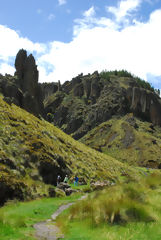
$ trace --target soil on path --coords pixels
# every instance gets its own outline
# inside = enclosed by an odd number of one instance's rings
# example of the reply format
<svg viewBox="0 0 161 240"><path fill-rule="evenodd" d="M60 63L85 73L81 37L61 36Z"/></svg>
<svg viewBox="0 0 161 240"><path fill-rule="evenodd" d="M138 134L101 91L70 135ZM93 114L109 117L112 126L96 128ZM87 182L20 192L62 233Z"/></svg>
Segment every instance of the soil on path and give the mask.
<svg viewBox="0 0 161 240"><path fill-rule="evenodd" d="M59 207L57 211L51 216L51 219L45 220L47 221L37 223L32 227L34 227L36 231L35 238L41 240L56 240L64 238L64 236L60 231L60 230L55 224L56 217L60 214L66 209L70 207L70 206L74 204L74 202L66 204L65 204ZM85 198L87 196L83 196L78 200L81 200Z"/></svg>

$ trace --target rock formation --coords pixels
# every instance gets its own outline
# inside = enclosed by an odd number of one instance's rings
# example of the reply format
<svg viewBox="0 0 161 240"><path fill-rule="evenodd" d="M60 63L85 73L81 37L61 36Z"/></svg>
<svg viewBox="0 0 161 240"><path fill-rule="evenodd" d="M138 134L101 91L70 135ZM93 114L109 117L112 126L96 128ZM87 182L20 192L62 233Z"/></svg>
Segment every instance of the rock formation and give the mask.
<svg viewBox="0 0 161 240"><path fill-rule="evenodd" d="M142 117L144 120L149 121L156 125L160 125L161 127L161 101L159 97L156 94L142 88L134 87L128 89L127 98L129 99L129 103L131 103L131 108L130 106L131 111L136 115L134 116Z"/></svg>
<svg viewBox="0 0 161 240"><path fill-rule="evenodd" d="M121 116L131 112L136 116L142 119L153 123L154 124L161 125L161 101L159 97L147 83L134 77L120 77L112 72L110 76L107 78L97 72L97 71L92 74L85 75L81 74L71 80L66 82L61 86L61 90L52 94L45 99L45 112L52 114L54 124L65 131L66 133L71 134L75 139L79 139L92 129L103 122L111 119L114 115Z"/></svg>
<svg viewBox="0 0 161 240"><path fill-rule="evenodd" d="M37 116L42 115L42 117L44 113L43 100L42 92L40 84L38 82L38 72L34 57L30 54L31 55L27 56L27 52L25 50L21 49L17 54L15 62L15 67L16 69L15 76L5 75L5 77L1 76L0 77L0 89L5 98L3 99L8 99L8 101L17 105L33 114Z"/></svg>
<svg viewBox="0 0 161 240"><path fill-rule="evenodd" d="M26 51L22 49L21 49L18 53L16 57L15 63L16 73L15 71L15 76L17 76L19 81L20 87L23 93L23 98L21 99L22 101L20 106L26 110L38 116L39 114L43 115L43 101L41 89L40 85L38 83L38 72L34 57L33 57L31 53L28 57Z"/></svg>

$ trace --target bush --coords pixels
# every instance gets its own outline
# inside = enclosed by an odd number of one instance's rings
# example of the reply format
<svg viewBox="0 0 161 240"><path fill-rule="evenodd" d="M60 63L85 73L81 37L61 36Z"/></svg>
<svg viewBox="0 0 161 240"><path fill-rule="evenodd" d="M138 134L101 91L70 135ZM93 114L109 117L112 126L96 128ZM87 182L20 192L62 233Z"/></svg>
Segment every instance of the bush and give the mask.
<svg viewBox="0 0 161 240"><path fill-rule="evenodd" d="M134 221L142 221L146 222L154 220L153 214L150 211L146 202L146 198L148 189L136 183L129 183L122 185L114 186L98 192L96 192L91 195L86 199L78 203L71 208L70 212L69 219L89 219L94 227L103 223L124 223Z"/></svg>
<svg viewBox="0 0 161 240"><path fill-rule="evenodd" d="M100 74L101 77L107 80L111 80L110 79L111 76L126 77L133 77L133 75L125 70L119 70L121 71L114 70L116 71L111 71L103 70Z"/></svg>
<svg viewBox="0 0 161 240"><path fill-rule="evenodd" d="M146 177L148 178L145 179L145 184L152 189L156 188L160 186L161 186L161 174L158 172L159 173L155 172L150 175Z"/></svg>
<svg viewBox="0 0 161 240"><path fill-rule="evenodd" d="M137 77L135 78L139 86L143 88L154 92L154 88L152 87L150 83Z"/></svg>
<svg viewBox="0 0 161 240"><path fill-rule="evenodd" d="M133 78L135 81L136 79L136 81L139 86L140 87L154 92L155 91L154 89L149 82L146 81L141 79L140 78L133 75L129 72L125 70L119 70L121 71L114 70L116 71L112 71L102 70L104 71L100 72L100 76L105 79L108 80L110 80L110 77L115 76L122 77L126 77ZM159 93L160 95L160 92Z"/></svg>

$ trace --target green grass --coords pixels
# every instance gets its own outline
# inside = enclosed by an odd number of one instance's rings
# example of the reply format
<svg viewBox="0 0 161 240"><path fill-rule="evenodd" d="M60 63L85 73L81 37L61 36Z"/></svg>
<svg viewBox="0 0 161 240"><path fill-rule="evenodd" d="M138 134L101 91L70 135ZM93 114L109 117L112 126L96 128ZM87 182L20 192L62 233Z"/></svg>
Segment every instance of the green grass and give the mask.
<svg viewBox="0 0 161 240"><path fill-rule="evenodd" d="M66 238L65 236L64 240L98 240L98 236L100 240L160 240L161 238L161 232L160 223L147 223L149 224L143 223L132 223L125 225L120 226L116 225L113 226L103 225L98 228L89 227L89 223L85 221L81 222L83 223L78 222L74 222L69 225L71 231L67 233Z"/></svg>
<svg viewBox="0 0 161 240"><path fill-rule="evenodd" d="M78 186L74 186L74 183L72 183L70 184L71 188L72 188L76 190L78 190L85 193L85 192L89 192L92 191L90 185L90 183L89 183L85 185L79 185L78 183Z"/></svg>
<svg viewBox="0 0 161 240"><path fill-rule="evenodd" d="M101 151L109 156L117 159L124 163L127 163L132 166L140 166L144 167L146 166L150 168L158 168L161 163L160 157L161 153L161 128L154 126L153 129L151 128L152 124L148 122L142 122L138 119L133 116L133 114L127 114L126 116L119 118L113 118L108 121L101 124L87 133L80 141L90 147L99 151Z"/></svg>
<svg viewBox="0 0 161 240"><path fill-rule="evenodd" d="M98 240L104 240L161 240L161 208L160 204L161 200L161 178L159 174L154 173L150 176L145 177L138 183L132 182L112 187L102 191L90 194L88 198L82 201L77 203L57 218L57 225L61 228L65 235L64 240Z"/></svg>
<svg viewBox="0 0 161 240"><path fill-rule="evenodd" d="M59 206L65 203L75 200L80 197L80 194L62 198L46 198L32 201L28 202L8 202L4 207L0 208L0 239L7 240L33 240L34 230L32 226L36 223L45 220L49 219L54 212L55 211L56 211Z"/></svg>

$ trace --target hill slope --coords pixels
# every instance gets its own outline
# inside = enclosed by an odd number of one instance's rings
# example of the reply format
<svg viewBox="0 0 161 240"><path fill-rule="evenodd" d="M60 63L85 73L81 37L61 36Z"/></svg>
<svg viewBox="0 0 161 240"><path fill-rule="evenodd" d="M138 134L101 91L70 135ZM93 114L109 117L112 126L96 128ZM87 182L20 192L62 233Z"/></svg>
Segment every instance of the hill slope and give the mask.
<svg viewBox="0 0 161 240"><path fill-rule="evenodd" d="M123 116L128 113L132 112L136 116L145 121L151 122L155 125L161 125L161 100L149 83L146 82L138 78L133 76L125 71L105 72L100 73L96 72L85 76L79 75L71 80L66 82L58 88L55 84L55 87L47 84L43 85L42 89L45 93L44 105L48 120L52 122L68 134L70 134L76 139L80 139L92 129L102 123L110 119L114 116ZM53 91L50 91L52 87Z"/></svg>
<svg viewBox="0 0 161 240"><path fill-rule="evenodd" d="M125 162L131 165L137 166L141 166L161 169L161 127L155 126L148 122L143 122L133 116L133 114L129 114L121 118L114 118L108 121L101 124L86 134L80 141L93 148L99 151L107 154L117 158L122 162Z"/></svg>
<svg viewBox="0 0 161 240"><path fill-rule="evenodd" d="M71 176L76 173L81 177L82 176L85 180L108 179L117 179L121 174L126 172L128 175L135 174L134 170L111 157L98 152L76 141L49 123L44 120L40 120L31 114L13 104L9 105L0 98L0 132L1 136L0 141L0 203L3 203L5 200L14 198L25 199L28 197L34 197L38 195L48 194L46 188L46 184L55 184L58 172L63 178L67 173Z"/></svg>

